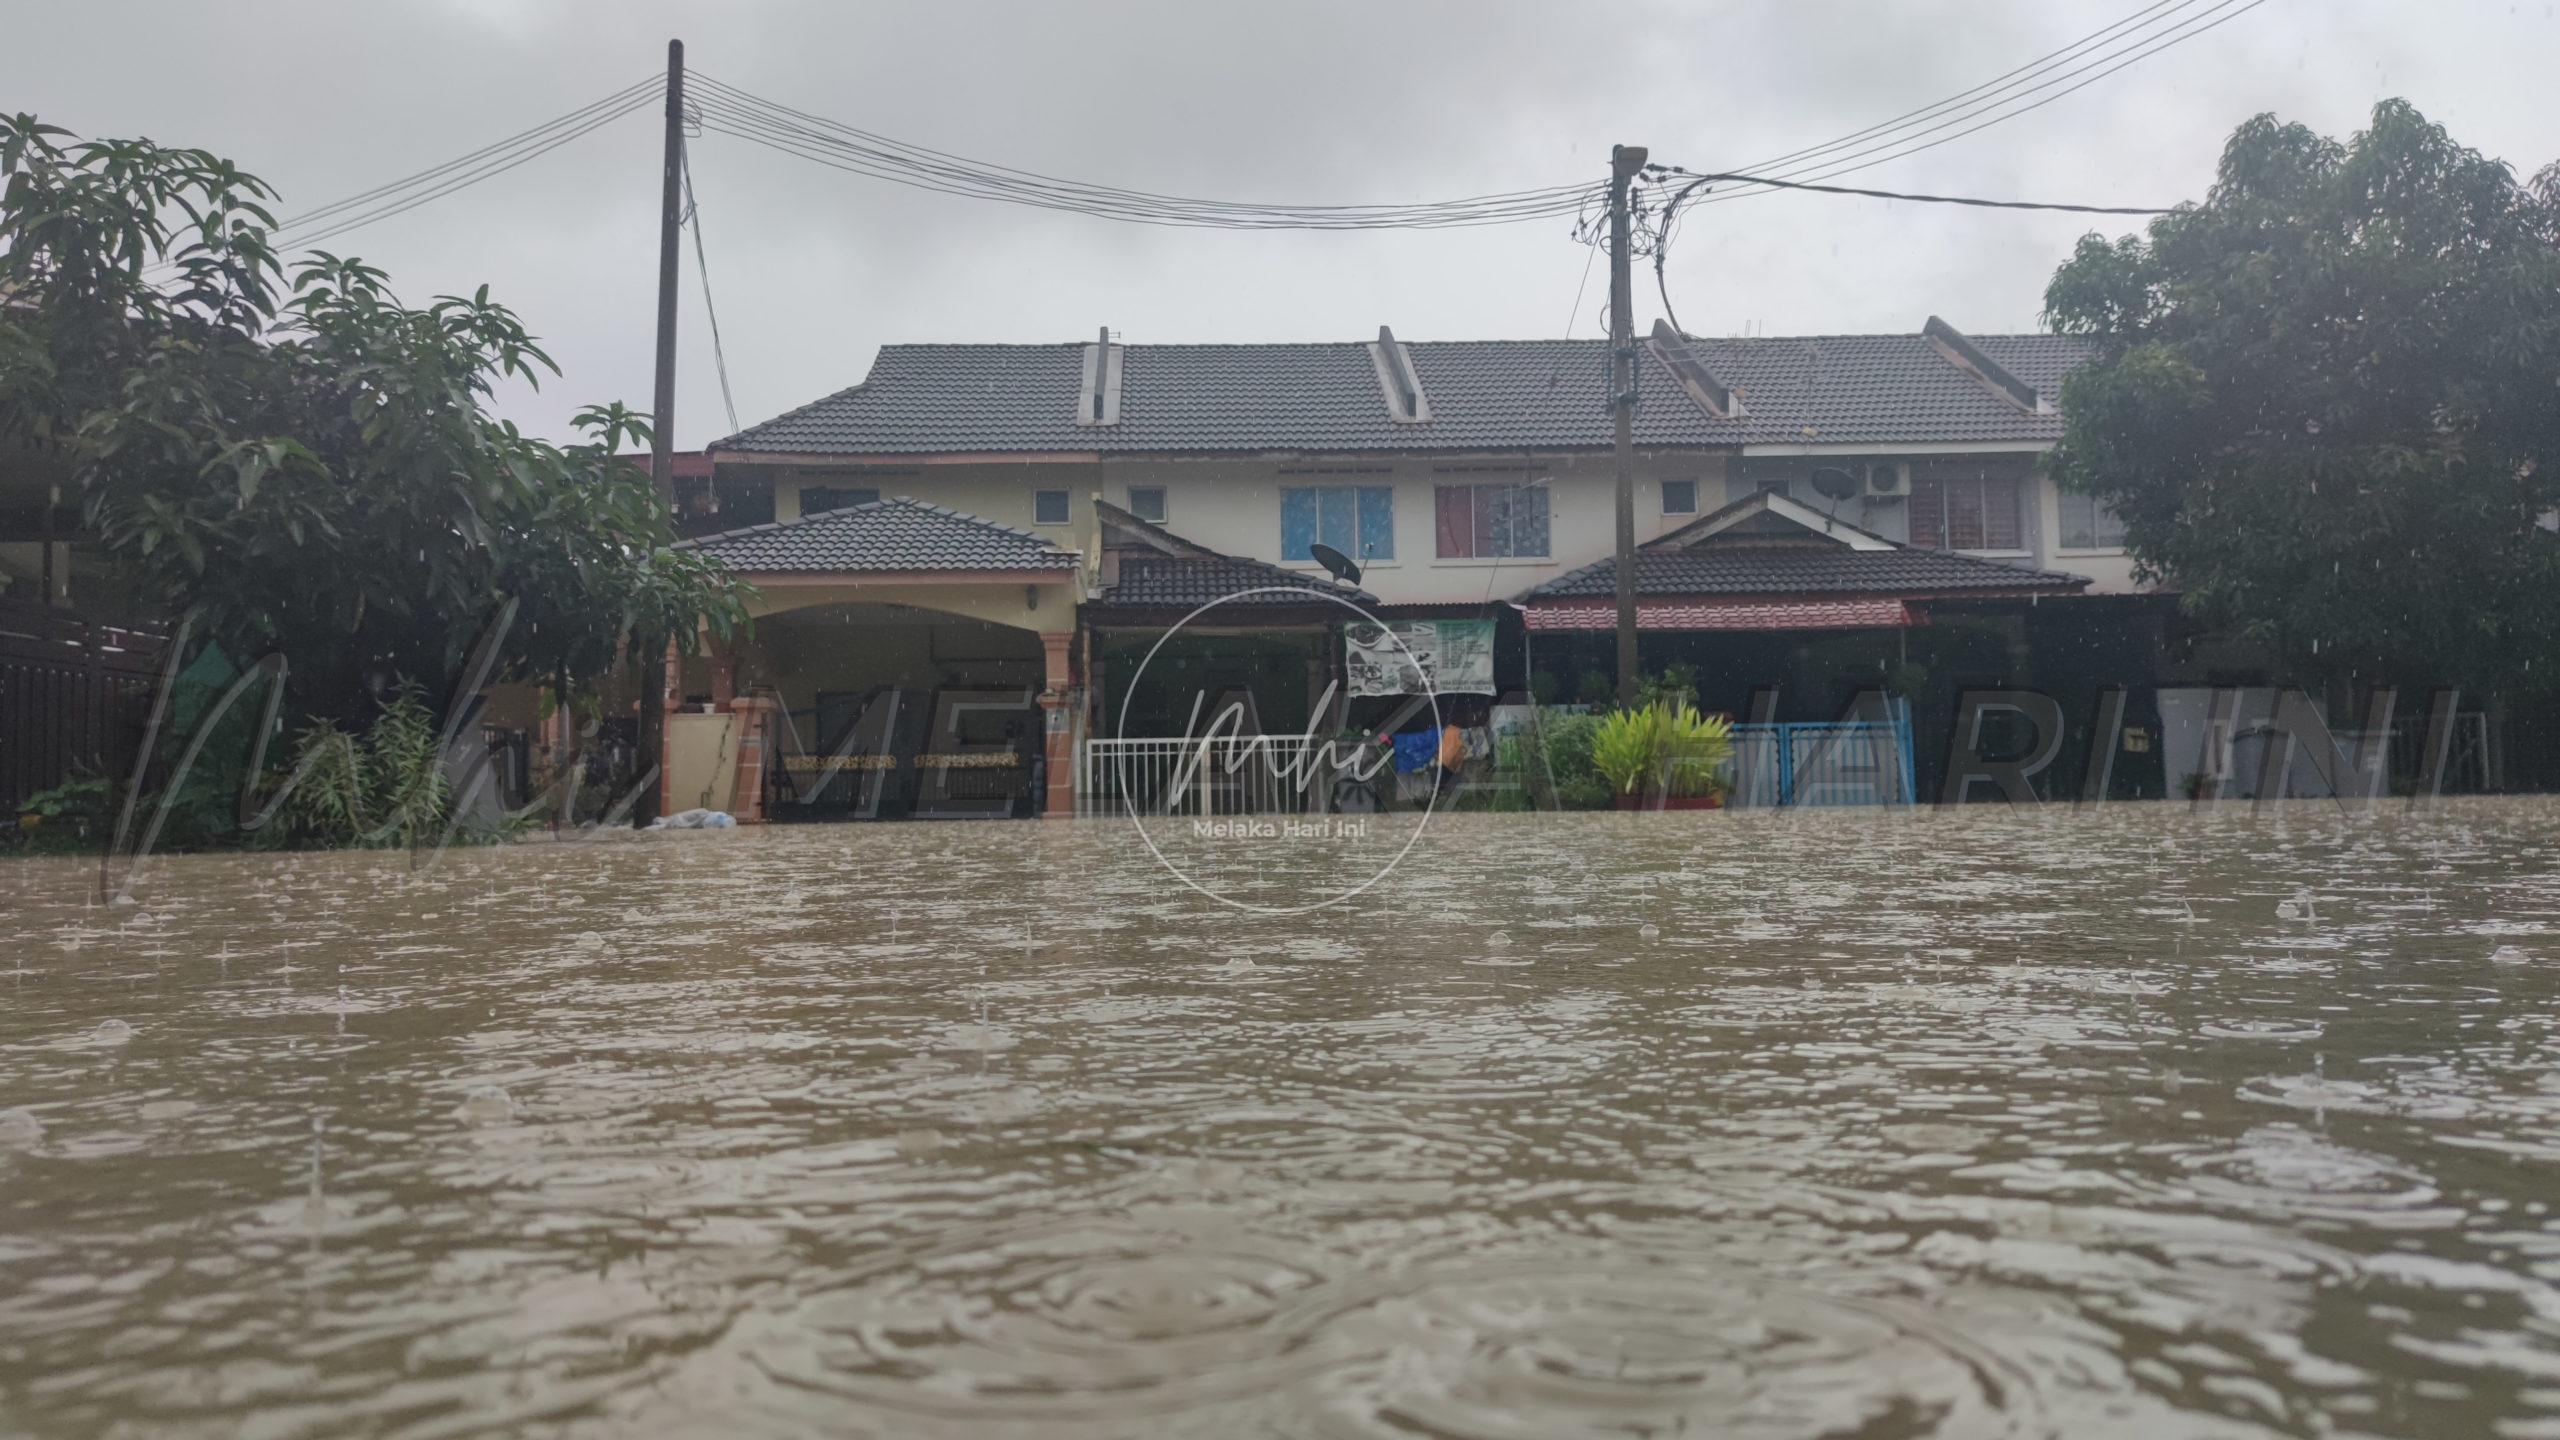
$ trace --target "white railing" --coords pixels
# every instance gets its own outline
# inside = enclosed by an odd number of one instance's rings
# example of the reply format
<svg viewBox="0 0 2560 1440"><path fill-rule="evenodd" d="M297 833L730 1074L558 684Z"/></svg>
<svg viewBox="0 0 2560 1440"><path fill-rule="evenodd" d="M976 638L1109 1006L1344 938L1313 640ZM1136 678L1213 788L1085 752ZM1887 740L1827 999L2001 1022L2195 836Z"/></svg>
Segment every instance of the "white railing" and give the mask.
<svg viewBox="0 0 2560 1440"><path fill-rule="evenodd" d="M1196 815L1295 813L1319 810L1336 776L1322 743L1299 736L1221 736L1206 738L1089 738L1081 746L1076 803L1078 816L1191 814ZM1313 770L1312 780L1301 783L1300 772Z"/></svg>

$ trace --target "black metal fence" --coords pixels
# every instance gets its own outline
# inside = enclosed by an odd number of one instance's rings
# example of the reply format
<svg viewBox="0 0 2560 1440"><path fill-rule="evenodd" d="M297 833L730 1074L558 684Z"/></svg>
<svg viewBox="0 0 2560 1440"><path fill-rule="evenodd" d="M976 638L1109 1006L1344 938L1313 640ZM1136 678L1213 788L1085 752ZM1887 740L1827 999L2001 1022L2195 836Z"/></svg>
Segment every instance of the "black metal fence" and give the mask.
<svg viewBox="0 0 2560 1440"><path fill-rule="evenodd" d="M153 632L88 622L61 612L26 606L0 606L0 817L13 815L29 798L80 773L103 773L120 783L130 773L147 721L151 695L163 657L164 637Z"/></svg>

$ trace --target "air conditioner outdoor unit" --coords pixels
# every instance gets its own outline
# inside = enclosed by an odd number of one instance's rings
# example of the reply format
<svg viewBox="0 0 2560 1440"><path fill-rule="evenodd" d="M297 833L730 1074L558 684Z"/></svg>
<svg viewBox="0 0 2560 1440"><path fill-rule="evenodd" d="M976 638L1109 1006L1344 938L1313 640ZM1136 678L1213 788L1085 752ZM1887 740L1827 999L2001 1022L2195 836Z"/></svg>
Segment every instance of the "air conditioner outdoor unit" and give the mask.
<svg viewBox="0 0 2560 1440"><path fill-rule="evenodd" d="M1871 499L1887 499L1908 497L1909 485L1906 471L1900 464L1892 462L1878 462L1867 466L1865 472L1865 495Z"/></svg>

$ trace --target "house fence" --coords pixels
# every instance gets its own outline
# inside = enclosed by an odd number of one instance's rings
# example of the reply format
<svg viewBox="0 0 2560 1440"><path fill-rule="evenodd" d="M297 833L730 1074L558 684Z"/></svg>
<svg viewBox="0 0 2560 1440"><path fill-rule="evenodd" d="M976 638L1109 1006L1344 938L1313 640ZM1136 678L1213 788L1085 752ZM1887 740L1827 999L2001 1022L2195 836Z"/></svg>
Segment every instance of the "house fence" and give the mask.
<svg viewBox="0 0 2560 1440"><path fill-rule="evenodd" d="M0 605L0 815L13 815L28 799L81 773L103 774L121 783L130 772L141 741L166 639L152 632L92 623L40 608Z"/></svg>
<svg viewBox="0 0 2560 1440"><path fill-rule="evenodd" d="M1305 812L1320 809L1336 775L1319 742L1296 736L1220 736L1205 738L1088 738L1082 742L1075 810L1080 817L1137 814L1237 815ZM1297 779L1302 753L1316 775L1304 785Z"/></svg>

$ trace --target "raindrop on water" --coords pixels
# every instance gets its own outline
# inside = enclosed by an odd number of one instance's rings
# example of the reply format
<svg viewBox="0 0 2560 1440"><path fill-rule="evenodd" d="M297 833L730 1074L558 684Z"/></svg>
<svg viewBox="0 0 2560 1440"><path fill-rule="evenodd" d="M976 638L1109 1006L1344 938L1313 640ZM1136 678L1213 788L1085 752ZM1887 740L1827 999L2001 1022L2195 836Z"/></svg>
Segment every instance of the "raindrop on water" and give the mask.
<svg viewBox="0 0 2560 1440"><path fill-rule="evenodd" d="M131 1025L120 1019L110 1018L99 1023L92 1033L97 1042L109 1044L122 1044L129 1040L133 1032Z"/></svg>
<svg viewBox="0 0 2560 1440"><path fill-rule="evenodd" d="M1511 936L1505 931L1494 931L1485 942L1489 949L1505 949L1510 947L1512 943Z"/></svg>
<svg viewBox="0 0 2560 1440"><path fill-rule="evenodd" d="M2523 948L2512 944L2503 944L2494 949L2489 958L2494 963L2502 965L2519 966L2530 963L2531 957Z"/></svg>
<svg viewBox="0 0 2560 1440"><path fill-rule="evenodd" d="M1659 940L1662 932L1658 925L1648 922L1640 927L1638 933L1641 940L1648 942Z"/></svg>
<svg viewBox="0 0 2560 1440"><path fill-rule="evenodd" d="M0 1110L0 1146L13 1147L30 1147L40 1143L44 1133L44 1125L25 1109Z"/></svg>

